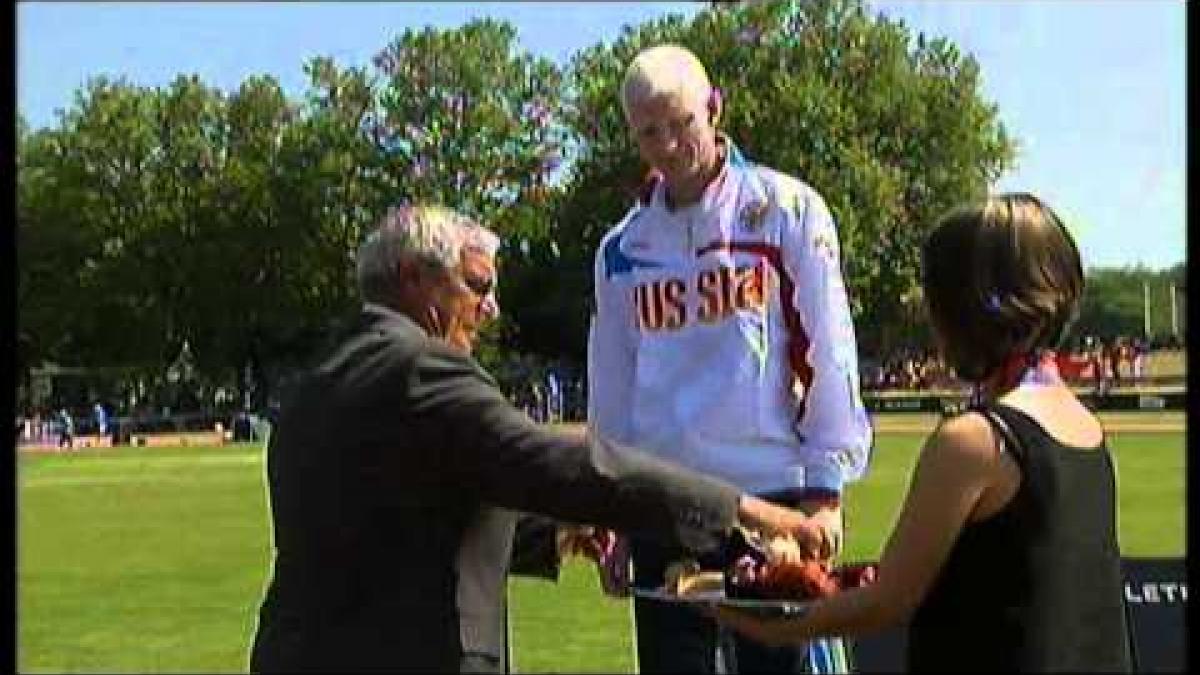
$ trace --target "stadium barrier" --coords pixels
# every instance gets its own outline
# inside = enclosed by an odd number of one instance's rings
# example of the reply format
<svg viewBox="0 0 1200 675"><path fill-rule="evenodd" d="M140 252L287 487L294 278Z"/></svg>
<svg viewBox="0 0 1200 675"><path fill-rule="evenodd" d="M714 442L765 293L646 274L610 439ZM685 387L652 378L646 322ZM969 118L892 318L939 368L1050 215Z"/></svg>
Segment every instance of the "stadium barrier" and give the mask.
<svg viewBox="0 0 1200 675"><path fill-rule="evenodd" d="M112 447L112 439L111 435L90 434L86 435L81 435L73 437L71 449L88 448L107 448Z"/></svg>
<svg viewBox="0 0 1200 675"><path fill-rule="evenodd" d="M78 433L73 436L70 450L119 447L210 446L234 442L264 442L269 433L270 423L266 416L250 413L221 413L202 412L170 415L157 415L149 414L118 416L110 418L108 431L101 435L94 420L84 418L77 422ZM56 424L35 430L33 435L27 438L17 429L16 444L18 451L44 452L60 451L58 428Z"/></svg>
<svg viewBox="0 0 1200 675"><path fill-rule="evenodd" d="M168 415L143 414L134 416L115 417L112 422L114 429L114 444L150 447L168 445L217 445L227 442L237 442L261 440L263 418L258 414L233 412L199 412Z"/></svg>
<svg viewBox="0 0 1200 675"><path fill-rule="evenodd" d="M1101 394L1091 389L1083 390L1077 389L1076 393L1084 404L1094 410L1184 410L1186 401L1186 390L1181 387L1169 389L1140 389L1114 390ZM964 392L935 391L931 392L906 392L862 392L864 405L869 412L880 413L906 412L913 413L944 413L959 409L967 403L968 395Z"/></svg>
<svg viewBox="0 0 1200 675"><path fill-rule="evenodd" d="M209 446L222 445L226 440L226 432L216 430L212 431L186 432L163 432L130 434L130 445L136 447L194 446Z"/></svg>
<svg viewBox="0 0 1200 675"><path fill-rule="evenodd" d="M1186 672L1187 634L1186 630L1187 597L1186 562L1184 558L1122 558L1126 614L1134 673ZM898 627L873 635L847 639L846 643L851 653L852 671L858 673L888 673L905 672L906 627Z"/></svg>

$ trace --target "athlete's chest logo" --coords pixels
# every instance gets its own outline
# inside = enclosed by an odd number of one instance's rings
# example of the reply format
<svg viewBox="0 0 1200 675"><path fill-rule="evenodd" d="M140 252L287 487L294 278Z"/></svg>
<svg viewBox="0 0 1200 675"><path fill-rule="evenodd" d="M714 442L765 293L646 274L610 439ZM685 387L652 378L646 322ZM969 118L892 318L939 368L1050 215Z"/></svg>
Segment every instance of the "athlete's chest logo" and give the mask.
<svg viewBox="0 0 1200 675"><path fill-rule="evenodd" d="M643 331L678 330L692 323L713 324L726 320L739 310L760 310L765 306L767 275L765 260L758 263L735 267L723 266L702 270L692 279L666 277L639 284L632 290L638 328Z"/></svg>

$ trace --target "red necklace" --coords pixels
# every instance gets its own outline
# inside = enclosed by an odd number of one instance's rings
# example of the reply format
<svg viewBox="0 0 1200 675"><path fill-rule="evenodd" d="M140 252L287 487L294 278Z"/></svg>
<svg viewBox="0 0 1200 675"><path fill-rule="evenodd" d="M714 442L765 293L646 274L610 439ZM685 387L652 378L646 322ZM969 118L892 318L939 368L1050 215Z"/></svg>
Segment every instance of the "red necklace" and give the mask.
<svg viewBox="0 0 1200 675"><path fill-rule="evenodd" d="M1005 393L1021 385L1050 385L1063 384L1057 365L1057 354L1052 350L1038 350L1031 352L1014 352L1007 357L1004 362L976 385L972 394L972 404L980 404L988 400L993 400Z"/></svg>

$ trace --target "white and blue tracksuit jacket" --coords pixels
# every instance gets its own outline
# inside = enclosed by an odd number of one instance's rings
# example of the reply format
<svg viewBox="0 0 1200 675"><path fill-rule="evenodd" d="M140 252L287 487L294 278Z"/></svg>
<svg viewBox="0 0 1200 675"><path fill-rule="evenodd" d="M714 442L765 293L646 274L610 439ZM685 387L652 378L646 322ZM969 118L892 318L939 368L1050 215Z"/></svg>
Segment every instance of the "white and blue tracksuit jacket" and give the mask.
<svg viewBox="0 0 1200 675"><path fill-rule="evenodd" d="M698 204L674 210L666 208L662 183L651 186L642 200L603 239L594 261L596 308L589 338L589 423L594 433L637 447L684 466L727 479L750 494L787 492L805 497L839 498L844 483L862 477L868 464L873 434L859 392L855 335L841 272L837 231L821 196L801 180L746 162L732 143L724 138L728 151L722 175L711 184Z"/></svg>

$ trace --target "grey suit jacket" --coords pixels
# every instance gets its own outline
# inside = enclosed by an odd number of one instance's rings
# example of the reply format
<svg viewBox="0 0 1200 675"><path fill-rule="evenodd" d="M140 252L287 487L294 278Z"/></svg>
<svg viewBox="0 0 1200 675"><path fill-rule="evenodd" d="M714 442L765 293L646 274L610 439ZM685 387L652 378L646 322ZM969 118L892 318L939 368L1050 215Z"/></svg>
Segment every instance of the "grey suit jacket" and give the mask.
<svg viewBox="0 0 1200 675"><path fill-rule="evenodd" d="M463 658L461 671L503 673L510 671L507 634L508 620L506 597L508 575L512 574L556 580L560 571L556 543L557 521L496 507L483 507L465 531L457 559L458 588L457 593ZM496 561L505 561L505 565L498 565Z"/></svg>
<svg viewBox="0 0 1200 675"><path fill-rule="evenodd" d="M369 304L335 349L292 389L267 448L267 473L275 551L271 580L262 603L250 661L251 670L457 671L463 650L458 593L458 557L467 528L483 507L495 506L645 535L699 553L718 549L735 520L739 492L729 484L676 468L634 451L598 441L582 441L535 424L503 398L493 380L475 362L431 338L406 316ZM477 563L503 569L508 559L488 552Z"/></svg>

